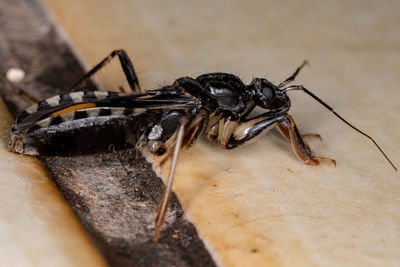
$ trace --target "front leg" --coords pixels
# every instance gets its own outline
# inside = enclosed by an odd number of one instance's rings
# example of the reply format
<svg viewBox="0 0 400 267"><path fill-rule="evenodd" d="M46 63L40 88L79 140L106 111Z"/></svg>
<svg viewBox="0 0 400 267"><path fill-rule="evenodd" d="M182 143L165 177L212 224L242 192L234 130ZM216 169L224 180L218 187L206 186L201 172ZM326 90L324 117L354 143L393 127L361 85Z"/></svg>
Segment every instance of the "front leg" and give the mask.
<svg viewBox="0 0 400 267"><path fill-rule="evenodd" d="M140 87L138 79L132 63L129 57L125 51L126 50L118 49L113 51L105 58L95 66L88 72L69 89L69 93L75 91L77 88L94 75L113 59L116 56L118 56L121 66L123 70L128 83L130 87L130 93L138 94L143 92Z"/></svg>
<svg viewBox="0 0 400 267"><path fill-rule="evenodd" d="M246 143L250 143L256 141L258 137L272 129L277 123L282 122L285 118L287 114L281 113L275 113L267 112L256 117L239 122L235 123L231 120L225 121L227 120L222 119L222 123L220 120L220 127L218 135L218 142L222 148L227 149L232 149L237 147Z"/></svg>
<svg viewBox="0 0 400 267"><path fill-rule="evenodd" d="M328 162L336 165L335 160L328 158L320 157L316 157L312 155L312 151L304 141L301 134L300 134L295 122L291 116L287 114L285 119L279 123L277 127L280 133L287 139L291 142L293 150L296 155L303 163L311 165L319 165L320 161Z"/></svg>
<svg viewBox="0 0 400 267"><path fill-rule="evenodd" d="M235 148L243 144L255 141L262 133L266 133L271 129L276 126L283 136L288 139L291 143L294 151L299 160L306 164L313 165L319 165L320 161L325 161L337 165L334 159L313 156L311 150L304 141L301 136L292 117L288 114L270 113L266 113L253 118L239 123L224 146L220 144L222 148L231 149ZM220 125L225 125L230 128L232 124L222 123L220 121ZM219 128L219 134L220 136L223 129Z"/></svg>
<svg viewBox="0 0 400 267"><path fill-rule="evenodd" d="M288 128L283 126L279 124L277 128L282 136L288 141L291 142L291 140L289 130ZM318 134L301 134L301 136L303 139L308 138L316 138L320 140L321 142L323 141L322 137Z"/></svg>

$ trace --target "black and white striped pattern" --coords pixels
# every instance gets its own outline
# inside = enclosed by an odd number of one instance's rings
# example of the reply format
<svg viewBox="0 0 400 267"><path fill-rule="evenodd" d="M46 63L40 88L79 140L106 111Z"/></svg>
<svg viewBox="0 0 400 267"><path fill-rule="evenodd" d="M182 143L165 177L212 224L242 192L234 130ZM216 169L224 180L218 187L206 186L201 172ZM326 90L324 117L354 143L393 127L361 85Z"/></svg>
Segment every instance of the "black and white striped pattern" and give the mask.
<svg viewBox="0 0 400 267"><path fill-rule="evenodd" d="M73 121L87 119L93 119L99 117L107 117L107 119L110 119L122 116L128 116L133 114L137 115L146 112L146 109L134 109L119 107L96 107L94 108L82 109L64 113L57 115L49 117L38 122L32 126L28 132L31 132L40 128L48 128L52 126L59 125L63 123L67 123Z"/></svg>
<svg viewBox="0 0 400 267"><path fill-rule="evenodd" d="M22 122L30 115L34 114L38 112L43 111L60 106L70 106L81 103L89 103L94 102L116 96L121 95L120 93L103 91L78 91L80 92L67 93L55 96L38 102L38 103L31 106L25 110L18 116L17 120L17 124Z"/></svg>

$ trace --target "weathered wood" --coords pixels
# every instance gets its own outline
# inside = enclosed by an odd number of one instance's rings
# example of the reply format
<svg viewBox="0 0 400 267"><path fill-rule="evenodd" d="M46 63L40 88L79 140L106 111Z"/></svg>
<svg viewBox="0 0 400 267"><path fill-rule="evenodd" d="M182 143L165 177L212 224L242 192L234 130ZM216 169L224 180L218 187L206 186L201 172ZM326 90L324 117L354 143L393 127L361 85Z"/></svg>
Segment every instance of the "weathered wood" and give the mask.
<svg viewBox="0 0 400 267"><path fill-rule="evenodd" d="M215 266L193 226L182 216L183 211L173 194L165 224L158 246L151 242L154 232L153 221L163 186L161 179L157 177L150 164L140 155L136 155L135 148L116 152L110 151L94 154L70 156L40 157L47 170L93 240L111 265L118 266L132 265L137 266ZM83 69L67 44L59 35L37 2L32 0L5 0L0 5L0 23L1 27L0 38L0 93L14 117L31 104L33 99L41 99L66 91L68 87L84 73ZM22 82L15 84L11 83L4 78L7 70L12 67L17 67L25 71L26 77ZM93 91L96 87L91 83L86 86Z"/></svg>

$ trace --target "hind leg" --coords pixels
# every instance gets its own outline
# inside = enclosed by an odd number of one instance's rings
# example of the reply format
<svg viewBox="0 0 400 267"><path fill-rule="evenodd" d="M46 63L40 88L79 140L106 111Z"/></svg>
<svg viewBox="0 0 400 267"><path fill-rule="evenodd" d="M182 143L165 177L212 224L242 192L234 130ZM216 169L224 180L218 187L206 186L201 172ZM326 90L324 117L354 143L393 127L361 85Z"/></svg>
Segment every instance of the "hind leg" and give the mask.
<svg viewBox="0 0 400 267"><path fill-rule="evenodd" d="M71 87L69 91L72 92L76 90L82 84L93 76L116 56L118 56L120 63L130 87L131 93L138 94L142 92L139 83L137 76L132 63L127 53L123 50L114 50L105 58L88 72L79 80Z"/></svg>

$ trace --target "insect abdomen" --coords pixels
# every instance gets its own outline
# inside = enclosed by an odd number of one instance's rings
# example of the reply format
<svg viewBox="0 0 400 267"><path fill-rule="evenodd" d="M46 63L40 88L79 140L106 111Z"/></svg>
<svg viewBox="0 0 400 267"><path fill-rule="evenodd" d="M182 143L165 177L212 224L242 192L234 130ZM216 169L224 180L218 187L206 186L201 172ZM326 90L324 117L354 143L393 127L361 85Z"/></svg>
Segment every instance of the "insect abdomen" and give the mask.
<svg viewBox="0 0 400 267"><path fill-rule="evenodd" d="M87 153L99 149L108 149L112 150L128 146L134 146L137 140L134 137L142 135L147 128L146 123L153 120L159 114L152 112L146 112L139 110L120 108L111 108L95 108L73 111L50 117L42 120L34 124L28 129L21 131L16 129L12 130L9 145L9 149L15 152L32 155L68 153Z"/></svg>

